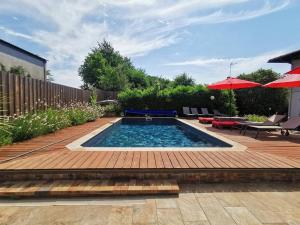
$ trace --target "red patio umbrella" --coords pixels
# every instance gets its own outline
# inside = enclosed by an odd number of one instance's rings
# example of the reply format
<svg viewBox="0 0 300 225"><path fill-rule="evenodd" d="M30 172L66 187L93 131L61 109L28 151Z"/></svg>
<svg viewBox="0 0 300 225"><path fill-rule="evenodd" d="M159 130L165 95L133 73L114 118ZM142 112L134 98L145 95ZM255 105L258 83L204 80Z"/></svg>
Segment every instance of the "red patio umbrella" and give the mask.
<svg viewBox="0 0 300 225"><path fill-rule="evenodd" d="M227 77L225 80L208 85L208 88L212 89L221 90L230 90L230 107L231 105L231 90L238 89L250 88L254 87L261 86L261 84L254 82L240 79L231 77ZM231 106L230 108L230 117L231 115Z"/></svg>
<svg viewBox="0 0 300 225"><path fill-rule="evenodd" d="M300 87L300 67L298 67L286 73L285 76L279 79L264 85L264 87L277 88L287 88Z"/></svg>
<svg viewBox="0 0 300 225"><path fill-rule="evenodd" d="M249 81L236 78L230 77L226 77L228 78L224 80L219 82L214 83L210 85L208 85L208 88L212 89L221 90L230 90L237 89L250 88L258 86L261 86L261 84L254 82Z"/></svg>

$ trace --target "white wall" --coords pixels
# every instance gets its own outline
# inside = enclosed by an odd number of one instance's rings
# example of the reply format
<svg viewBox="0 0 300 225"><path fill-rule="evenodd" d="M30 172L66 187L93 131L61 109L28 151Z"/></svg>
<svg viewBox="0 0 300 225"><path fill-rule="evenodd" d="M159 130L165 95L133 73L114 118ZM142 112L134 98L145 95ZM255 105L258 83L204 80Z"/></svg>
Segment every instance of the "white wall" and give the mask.
<svg viewBox="0 0 300 225"><path fill-rule="evenodd" d="M291 91L291 93L289 105L289 117L300 116L300 88L292 88ZM291 64L292 64L292 69L297 68L295 67L300 67L300 59L296 60L293 60Z"/></svg>
<svg viewBox="0 0 300 225"><path fill-rule="evenodd" d="M30 74L32 78L44 80L44 77L45 73L44 68L21 59L16 58L12 56L6 54L2 52L0 52L0 61L6 68L8 71L11 67L16 66L22 66L26 71L26 72Z"/></svg>

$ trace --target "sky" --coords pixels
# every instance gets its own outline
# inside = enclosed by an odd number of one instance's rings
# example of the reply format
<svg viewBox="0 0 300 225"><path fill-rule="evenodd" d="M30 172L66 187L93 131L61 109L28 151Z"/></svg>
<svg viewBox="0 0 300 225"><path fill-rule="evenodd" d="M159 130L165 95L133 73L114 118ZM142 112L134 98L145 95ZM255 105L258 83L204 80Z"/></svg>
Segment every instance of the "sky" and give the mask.
<svg viewBox="0 0 300 225"><path fill-rule="evenodd" d="M81 80L78 74L78 69L91 49L104 39L108 40L122 55L130 57L135 66L143 69L150 75L172 79L178 74L185 72L194 78L197 83L206 84L224 79L230 75L229 64L233 63L231 76L236 76L242 73L249 73L261 68L271 68L277 72L284 73L290 69L290 64L271 64L266 62L271 58L300 49L300 0L153 0L53 0L49 1L41 0L1 0L0 9L0 38L47 59L47 68L51 70L56 83L77 87L81 86Z"/></svg>

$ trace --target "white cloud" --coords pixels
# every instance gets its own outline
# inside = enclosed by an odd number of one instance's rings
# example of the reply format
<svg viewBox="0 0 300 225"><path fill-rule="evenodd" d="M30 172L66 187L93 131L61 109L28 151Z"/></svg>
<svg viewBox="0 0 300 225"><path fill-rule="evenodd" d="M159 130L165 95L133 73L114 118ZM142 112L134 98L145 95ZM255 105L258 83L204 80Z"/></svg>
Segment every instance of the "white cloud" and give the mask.
<svg viewBox="0 0 300 225"><path fill-rule="evenodd" d="M61 75L57 72L64 72L75 79L79 65L90 50L97 42L105 38L112 42L113 46L124 55L137 57L148 53L153 50L172 45L180 40L184 31L178 29L193 25L231 22L250 19L268 14L283 9L289 4L290 0L255 0L257 8L249 7L251 0L212 0L208 1L198 0L146 0L142 1L138 0L53 0L49 1L33 0L11 0L0 3L0 10L28 17L40 26L30 28L33 31L29 34L24 34L2 26L0 29L7 34L33 41L49 49L43 56L49 60L48 66L53 72L57 81ZM240 10L241 6L250 10ZM19 16L18 22L22 22Z"/></svg>
<svg viewBox="0 0 300 225"><path fill-rule="evenodd" d="M165 66L180 68L181 71L186 71L194 77L198 83L210 83L221 80L225 78L230 75L230 63L235 63L232 67L232 76L236 76L242 73L248 73L253 72L261 68L268 69L273 69L277 72L283 73L289 70L290 66L286 64L276 64L268 63L268 60L275 57L287 53L292 49L286 50L281 50L273 52L269 52L259 55L251 57L224 58L200 58L178 62L173 62L165 64Z"/></svg>

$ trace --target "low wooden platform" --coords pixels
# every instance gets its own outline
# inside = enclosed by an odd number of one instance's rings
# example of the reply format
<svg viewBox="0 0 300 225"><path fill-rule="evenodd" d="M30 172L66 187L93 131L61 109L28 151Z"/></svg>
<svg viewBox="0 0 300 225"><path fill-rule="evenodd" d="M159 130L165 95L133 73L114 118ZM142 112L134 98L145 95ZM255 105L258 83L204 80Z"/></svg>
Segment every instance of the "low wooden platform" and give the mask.
<svg viewBox="0 0 300 225"><path fill-rule="evenodd" d="M179 194L179 186L175 180L138 180L118 181L118 182L107 180L102 181L98 180L72 180L46 181L38 181L13 181L0 183L0 197L49 197L80 197L97 196L128 195L137 195L144 194L142 195L173 194Z"/></svg>
<svg viewBox="0 0 300 225"><path fill-rule="evenodd" d="M259 171L267 177L266 171L274 170L277 174L281 170L283 177L293 174L296 175L300 172L300 135L294 135L284 137L276 134L272 135L261 135L258 140L253 138L251 132L246 136L240 135L238 131L222 130L209 127L206 128L210 130L248 147L246 151L149 151L103 151L91 152L83 151L71 151L64 147L78 138L107 123L115 118L103 118L84 125L68 128L49 135L42 136L28 141L0 148L0 156L2 160L0 164L0 171L2 179L18 174L25 173L29 176L34 173L39 174L47 172L53 172L64 171L65 173L79 171L93 171L98 174L107 171L113 171L117 174L132 173L144 171L148 173L176 172L195 172L200 173L204 176L208 170L223 171L251 171L252 176ZM192 123L202 126L196 120ZM223 174L225 177L230 175Z"/></svg>

